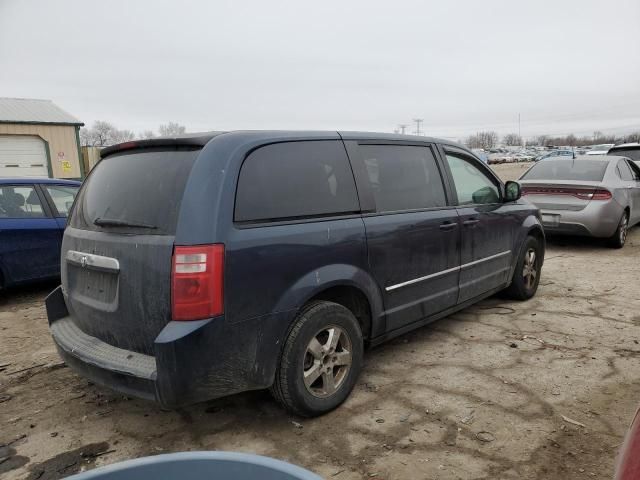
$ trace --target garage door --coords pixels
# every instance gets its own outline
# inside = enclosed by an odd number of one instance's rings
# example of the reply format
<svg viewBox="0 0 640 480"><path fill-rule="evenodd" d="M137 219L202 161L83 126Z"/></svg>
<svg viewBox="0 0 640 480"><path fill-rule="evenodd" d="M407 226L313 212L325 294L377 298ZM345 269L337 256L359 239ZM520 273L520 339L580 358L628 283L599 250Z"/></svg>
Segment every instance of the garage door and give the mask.
<svg viewBox="0 0 640 480"><path fill-rule="evenodd" d="M0 135L0 177L48 177L47 158L44 141L40 138L36 136L8 135Z"/></svg>

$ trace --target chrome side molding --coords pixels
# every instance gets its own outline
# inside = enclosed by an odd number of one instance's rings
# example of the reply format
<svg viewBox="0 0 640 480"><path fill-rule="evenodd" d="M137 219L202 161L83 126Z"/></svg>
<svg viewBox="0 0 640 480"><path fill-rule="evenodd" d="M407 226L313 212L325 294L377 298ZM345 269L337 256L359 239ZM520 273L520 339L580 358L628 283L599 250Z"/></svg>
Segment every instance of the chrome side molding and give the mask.
<svg viewBox="0 0 640 480"><path fill-rule="evenodd" d="M390 291L420 282L439 277L440 276L455 272L484 262L492 260L511 254L511 250L500 252L500 253L455 267L441 271L425 276L392 285L385 288L386 291Z"/></svg>

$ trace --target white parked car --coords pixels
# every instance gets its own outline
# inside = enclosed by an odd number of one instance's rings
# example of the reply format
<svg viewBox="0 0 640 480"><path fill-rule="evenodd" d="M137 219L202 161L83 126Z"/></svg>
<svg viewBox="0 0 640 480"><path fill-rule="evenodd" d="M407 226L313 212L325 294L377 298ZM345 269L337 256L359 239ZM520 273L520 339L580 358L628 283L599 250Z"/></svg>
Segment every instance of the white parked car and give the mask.
<svg viewBox="0 0 640 480"><path fill-rule="evenodd" d="M594 145L591 150L587 151L586 154L590 156L595 155L606 155L610 148L614 146L614 144L601 144L599 145Z"/></svg>

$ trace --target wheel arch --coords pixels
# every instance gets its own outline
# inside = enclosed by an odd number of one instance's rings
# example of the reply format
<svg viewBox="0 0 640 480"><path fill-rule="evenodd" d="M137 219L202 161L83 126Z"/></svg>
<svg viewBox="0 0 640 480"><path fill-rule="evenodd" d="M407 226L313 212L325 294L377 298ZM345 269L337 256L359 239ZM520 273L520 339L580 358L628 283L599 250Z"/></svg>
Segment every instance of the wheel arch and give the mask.
<svg viewBox="0 0 640 480"><path fill-rule="evenodd" d="M308 300L305 304L316 301L327 301L339 304L350 310L357 320L360 326L365 343L367 343L371 337L372 321L371 305L367 296L360 288L352 285L335 285L320 292Z"/></svg>
<svg viewBox="0 0 640 480"><path fill-rule="evenodd" d="M544 263L544 254L546 250L546 238L543 229L541 225L533 225L528 229L525 237L532 236L538 240L541 244L543 253L542 264Z"/></svg>
<svg viewBox="0 0 640 480"><path fill-rule="evenodd" d="M531 214L525 218L520 228L514 244L514 254L509 278L511 282L518 260L524 253L525 242L528 237L532 236L537 239L541 243L542 251L542 261L541 268L544 263L544 256L546 248L546 239L544 229L536 215Z"/></svg>
<svg viewBox="0 0 640 480"><path fill-rule="evenodd" d="M363 331L363 337L367 340L380 334L384 329L382 294L377 284L367 271L352 265L338 264L323 267L309 272L294 283L280 299L277 307L279 311L292 311L287 331L289 330L300 310L310 302L318 300L332 301L348 308L357 318Z"/></svg>

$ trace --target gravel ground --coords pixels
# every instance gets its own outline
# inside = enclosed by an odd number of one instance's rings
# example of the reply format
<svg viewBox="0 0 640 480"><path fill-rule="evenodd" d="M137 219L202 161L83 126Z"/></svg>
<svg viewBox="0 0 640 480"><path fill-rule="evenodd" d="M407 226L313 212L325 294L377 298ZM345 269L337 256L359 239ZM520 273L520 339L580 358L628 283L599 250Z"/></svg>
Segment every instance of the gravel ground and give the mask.
<svg viewBox="0 0 640 480"><path fill-rule="evenodd" d="M305 467L326 478L347 479L377 478L390 479L558 479L611 478L618 449L640 398L639 354L640 301L637 282L640 274L640 228L634 228L624 250L610 250L597 241L569 238L550 241L538 296L523 304L495 297L368 352L364 372L350 399L341 408L318 419L306 420L290 417L264 392L252 392L175 411L164 411L149 402L127 398L87 382L60 363L49 335L42 301L54 283L0 292L0 478L53 480L85 469L135 457L182 450L224 450L253 452L280 458ZM495 168L504 179L518 178L527 165L499 165Z"/></svg>

